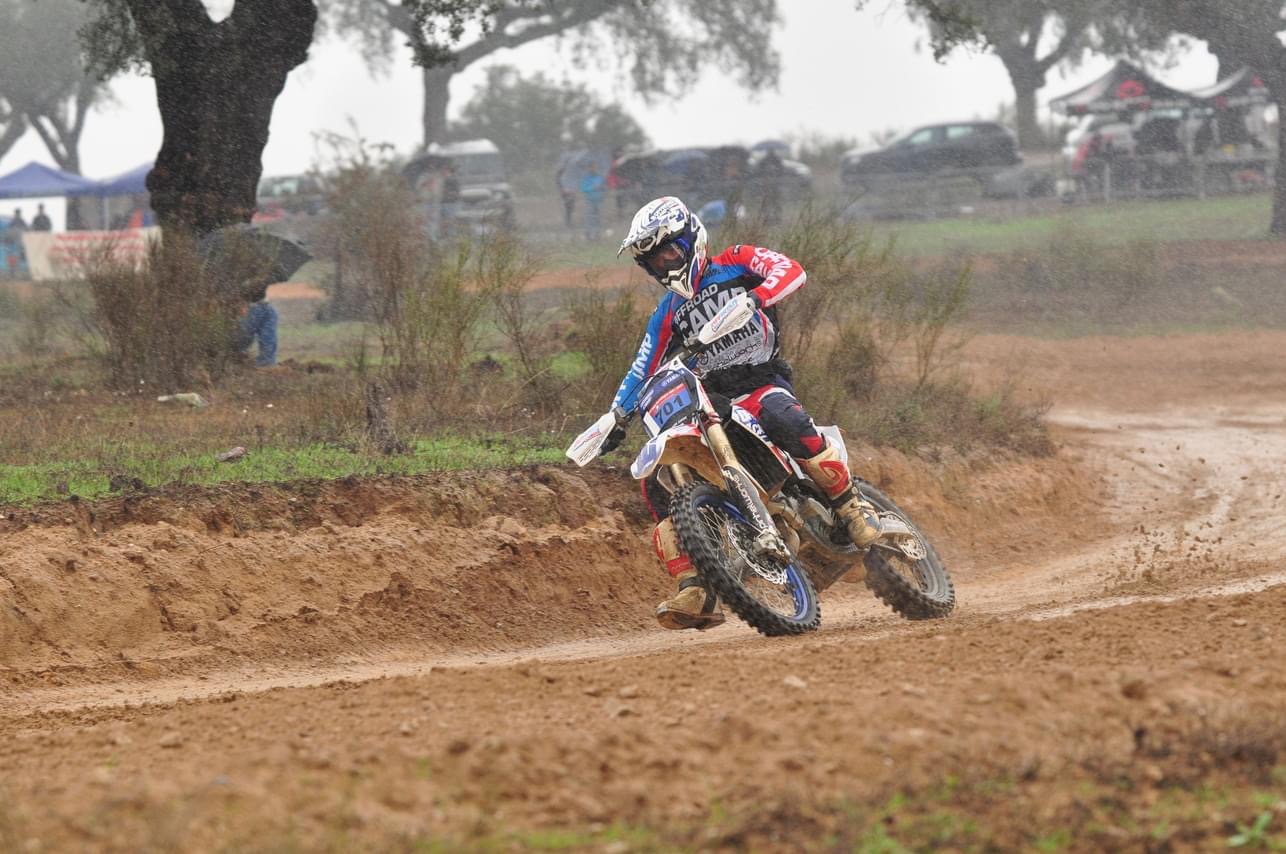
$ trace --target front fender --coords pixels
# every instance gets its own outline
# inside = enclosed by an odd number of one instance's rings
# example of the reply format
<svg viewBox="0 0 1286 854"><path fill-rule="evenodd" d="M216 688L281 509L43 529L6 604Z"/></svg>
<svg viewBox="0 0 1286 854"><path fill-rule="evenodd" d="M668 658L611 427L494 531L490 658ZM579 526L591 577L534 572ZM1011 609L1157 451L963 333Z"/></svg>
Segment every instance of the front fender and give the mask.
<svg viewBox="0 0 1286 854"><path fill-rule="evenodd" d="M701 433L699 428L696 424L690 422L679 424L663 432L652 438L643 446L631 467L631 473L634 478L641 480L649 477L661 462L667 445L671 439L682 437L694 437L701 438Z"/></svg>

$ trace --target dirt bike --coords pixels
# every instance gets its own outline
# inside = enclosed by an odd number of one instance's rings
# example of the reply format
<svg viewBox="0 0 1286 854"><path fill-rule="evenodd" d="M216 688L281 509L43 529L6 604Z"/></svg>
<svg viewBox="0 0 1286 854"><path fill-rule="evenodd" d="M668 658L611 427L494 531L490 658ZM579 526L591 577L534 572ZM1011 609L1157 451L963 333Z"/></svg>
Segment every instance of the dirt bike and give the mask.
<svg viewBox="0 0 1286 854"><path fill-rule="evenodd" d="M783 450L774 445L753 415L735 404L718 406L686 363L750 321L758 307L745 295L731 299L697 334L685 342L643 383L637 405L648 438L631 467L632 477L641 480L655 474L671 496L671 516L681 545L697 570L704 585L744 621L768 636L798 634L817 629L820 623L818 594L847 574L864 569L866 585L894 611L911 620L945 617L954 607L955 595L949 575L926 536L885 493L856 477L853 484L879 512L882 536L867 550L856 547L822 491ZM575 440L565 454L581 468L599 456L610 432L627 424L632 417L615 407ZM837 426L817 428L847 456L844 443Z"/></svg>

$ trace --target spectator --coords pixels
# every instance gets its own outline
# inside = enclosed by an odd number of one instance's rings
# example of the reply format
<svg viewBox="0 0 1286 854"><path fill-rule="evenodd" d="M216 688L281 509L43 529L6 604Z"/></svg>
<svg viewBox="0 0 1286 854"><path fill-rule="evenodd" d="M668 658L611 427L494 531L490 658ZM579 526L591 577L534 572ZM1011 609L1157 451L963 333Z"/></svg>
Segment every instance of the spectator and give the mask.
<svg viewBox="0 0 1286 854"><path fill-rule="evenodd" d="M257 340L258 352L255 363L257 368L268 368L275 367L277 363L277 336L278 314L275 308L266 300L267 282L262 280L255 282L247 282L242 292L248 304L242 308L240 324L235 339L237 349L245 353Z"/></svg>
<svg viewBox="0 0 1286 854"><path fill-rule="evenodd" d="M461 187L454 164L447 164L443 173L441 196L441 222L444 235L449 236L453 231L456 217L458 216L461 196Z"/></svg>
<svg viewBox="0 0 1286 854"><path fill-rule="evenodd" d="M52 231L52 223L49 217L45 211L43 203L38 203L38 208L31 224L31 230L35 231L44 232Z"/></svg>
<svg viewBox="0 0 1286 854"><path fill-rule="evenodd" d="M565 227L571 229L573 225L576 186L573 168L575 158L569 154L564 154L561 158L555 179L563 206Z"/></svg>
<svg viewBox="0 0 1286 854"><path fill-rule="evenodd" d="M629 181L617 172L616 165L622 153L620 148L613 150L611 160L606 178L606 188L612 191L615 199L616 219L622 219L628 215L631 200L629 196Z"/></svg>
<svg viewBox="0 0 1286 854"><path fill-rule="evenodd" d="M425 215L425 229L429 240L437 240L441 235L442 197L442 176L435 165L430 164L424 168L415 179L414 186Z"/></svg>
<svg viewBox="0 0 1286 854"><path fill-rule="evenodd" d="M27 230L29 227L22 215L21 208L15 208L13 216L9 223L8 228L11 232L19 232Z"/></svg>
<svg viewBox="0 0 1286 854"><path fill-rule="evenodd" d="M590 162L587 171L581 181L580 190L586 201L585 226L585 240L593 240L601 236L602 232L601 219L601 209L604 198L606 186L605 180L599 171L598 162Z"/></svg>

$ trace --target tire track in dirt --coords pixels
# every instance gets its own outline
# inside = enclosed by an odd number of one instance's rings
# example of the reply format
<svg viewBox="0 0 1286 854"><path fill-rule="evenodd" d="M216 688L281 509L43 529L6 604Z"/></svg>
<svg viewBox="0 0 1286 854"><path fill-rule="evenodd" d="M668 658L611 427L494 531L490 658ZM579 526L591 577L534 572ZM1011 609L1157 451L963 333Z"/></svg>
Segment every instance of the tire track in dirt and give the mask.
<svg viewBox="0 0 1286 854"><path fill-rule="evenodd" d="M470 525L455 492L478 486L504 502L521 482L502 478L397 491L377 482L304 506L280 525L273 513L224 542L294 555L359 558L372 541L409 525L444 531L399 544L422 574L405 589L366 564L362 590L392 606L346 624L344 605L266 625L254 653L212 670L103 679L56 671L64 686L26 682L0 694L0 839L34 847L102 850L369 847L521 848L523 830L583 831L586 850L629 850L594 829L645 828L640 847L773 850L830 845L859 850L867 826L904 841L911 812L941 820L945 810L988 829L981 841L958 825L942 845L1032 851L1070 829L1073 850L1211 850L1225 846L1286 754L1286 639L1279 626L1286 593L1278 486L1286 469L1286 409L1247 389L1281 385L1274 356L1242 386L1201 378L1203 395L1159 385L1143 366L1135 401L1119 386L1106 399L1064 400L1052 414L1064 451L1039 465L1063 478L1078 466L1097 502L1014 475L1022 466L966 460L947 469L911 470L890 459L863 457L869 473L919 517L934 519L961 595L960 613L945 622L908 623L891 616L861 588L842 586L823 598L824 631L797 639L763 639L736 623L705 635L663 633L648 625L654 574L607 597L612 570L654 573L639 520L591 509L581 485L552 483L553 494L581 495L578 518L560 522L547 491L528 494L510 541L515 568L544 570L542 609L567 603L556 594L589 575L604 596L575 611L530 615L526 630L475 646L493 627L481 618L457 636L472 648L434 642L434 622L401 622L462 587L467 575L438 575L431 563L508 524ZM307 656L310 631L343 639L383 631L378 643L340 655L328 645ZM158 534L155 518L118 524L121 538ZM626 496L608 477L590 472L585 481L597 495ZM611 531L611 551L594 551L577 529ZM1199 795L1226 785L1235 797L1213 809ZM330 503L363 507L341 525ZM1150 343L1160 352L1190 355L1191 345ZM231 583L244 569L229 562L216 577ZM486 573L503 572L507 555L498 552ZM385 502L361 501L362 492L384 490ZM206 532L176 550L206 548ZM261 572L261 598L278 593ZM63 537L53 526L26 536ZM908 802L895 817L890 795ZM567 565L548 569L561 548Z"/></svg>
<svg viewBox="0 0 1286 854"><path fill-rule="evenodd" d="M1075 552L993 567L977 556L952 567L960 583L960 609L953 622L981 617L1044 618L1131 604L1227 596L1271 587L1283 582L1283 575L1260 572L1259 567L1286 554L1286 539L1276 529L1276 478L1263 476L1286 468L1286 411L1268 408L1211 414L1173 412L1162 421L1154 417L1105 412L1059 411L1053 421L1074 434L1081 453L1106 464L1112 489L1104 498L1108 515L1123 533L1088 544ZM0 699L0 715L207 699L231 692L245 693L415 675L439 668L509 666L519 662L607 660L753 642L757 634L735 621L707 635L647 631L450 654L437 647L408 646L347 663L252 663L245 667L180 677L37 689ZM862 587L839 586L823 597L824 633L855 633L870 641L886 637L903 625ZM1246 573L1249 578L1212 584L1211 578ZM1115 596L1133 585L1141 591Z"/></svg>

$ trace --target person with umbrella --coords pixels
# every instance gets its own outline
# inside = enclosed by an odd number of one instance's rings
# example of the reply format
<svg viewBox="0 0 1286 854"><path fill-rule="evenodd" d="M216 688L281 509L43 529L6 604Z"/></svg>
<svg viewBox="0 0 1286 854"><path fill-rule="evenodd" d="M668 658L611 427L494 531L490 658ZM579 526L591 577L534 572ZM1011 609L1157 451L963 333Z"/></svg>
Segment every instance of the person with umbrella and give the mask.
<svg viewBox="0 0 1286 854"><path fill-rule="evenodd" d="M215 276L221 286L231 290L243 305L240 310L240 320L233 337L233 344L238 351L245 352L257 341L258 349L255 365L259 368L271 368L277 365L277 341L278 312L266 299L268 286L288 279L312 257L300 243L267 232L253 225L227 226L208 234L198 242L198 253L204 261L208 274Z"/></svg>

